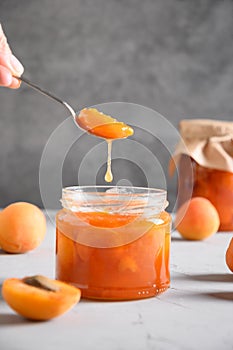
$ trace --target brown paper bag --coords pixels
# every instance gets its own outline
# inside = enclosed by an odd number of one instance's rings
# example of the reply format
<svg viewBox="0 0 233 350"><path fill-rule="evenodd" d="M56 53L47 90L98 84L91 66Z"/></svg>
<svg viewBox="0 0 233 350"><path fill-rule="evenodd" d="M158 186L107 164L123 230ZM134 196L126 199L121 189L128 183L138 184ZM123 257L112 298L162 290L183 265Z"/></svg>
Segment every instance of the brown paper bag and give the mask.
<svg viewBox="0 0 233 350"><path fill-rule="evenodd" d="M174 173L175 168L175 164L178 164L180 156L184 154L188 155L200 165L206 168L227 171L233 173L233 122L202 119L192 119L190 120L182 120L180 123L180 130L181 140L177 146L174 154L169 166L169 171L171 175Z"/></svg>

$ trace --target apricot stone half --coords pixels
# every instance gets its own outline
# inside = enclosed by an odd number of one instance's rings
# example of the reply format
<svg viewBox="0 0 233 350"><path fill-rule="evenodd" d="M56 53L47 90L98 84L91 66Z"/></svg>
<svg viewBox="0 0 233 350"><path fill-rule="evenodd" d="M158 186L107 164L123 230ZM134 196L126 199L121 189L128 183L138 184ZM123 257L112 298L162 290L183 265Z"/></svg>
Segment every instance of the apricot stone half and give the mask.
<svg viewBox="0 0 233 350"><path fill-rule="evenodd" d="M81 295L80 289L76 288L61 281L50 279L44 276L38 275L22 278L24 279L12 278L7 279L3 282L2 291L2 295L4 299L12 309L24 317L33 320L48 320L61 315L72 308L80 299Z"/></svg>

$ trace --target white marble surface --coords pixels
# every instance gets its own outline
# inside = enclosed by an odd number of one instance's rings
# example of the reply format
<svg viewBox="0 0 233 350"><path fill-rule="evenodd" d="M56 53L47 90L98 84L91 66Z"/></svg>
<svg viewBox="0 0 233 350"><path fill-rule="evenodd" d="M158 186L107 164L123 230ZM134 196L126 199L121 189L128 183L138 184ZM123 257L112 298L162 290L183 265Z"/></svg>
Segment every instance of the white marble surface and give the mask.
<svg viewBox="0 0 233 350"><path fill-rule="evenodd" d="M100 302L83 300L69 312L59 318L46 322L31 322L16 315L0 298L0 349L9 350L17 350L42 349L51 350L70 349L121 350L154 349L158 350L177 349L191 350L196 349L227 350L233 349L233 337L232 333L233 319L233 274L229 273L224 261L225 251L232 234L228 233L217 234L204 242L189 242L181 240L177 233L173 232L172 236L171 259L171 288L166 292L158 297L138 301L124 302ZM22 255L11 255L0 253L0 274L1 282L7 277L22 277L26 275L39 273L54 277L54 254L55 232L53 224L49 224L46 238L41 247L32 252Z"/></svg>

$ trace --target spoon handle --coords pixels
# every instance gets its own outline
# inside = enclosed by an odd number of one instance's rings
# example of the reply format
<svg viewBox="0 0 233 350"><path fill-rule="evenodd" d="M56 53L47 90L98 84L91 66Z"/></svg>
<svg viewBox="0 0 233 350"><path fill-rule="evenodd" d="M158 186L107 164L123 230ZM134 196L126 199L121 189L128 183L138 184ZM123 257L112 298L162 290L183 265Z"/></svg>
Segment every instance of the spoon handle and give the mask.
<svg viewBox="0 0 233 350"><path fill-rule="evenodd" d="M43 89L30 81L26 78L22 76L21 77L13 76L17 79L23 82L34 89L47 96L54 100L55 100L67 108L74 118L76 117L76 113L72 107L66 102L62 100L48 91Z"/></svg>

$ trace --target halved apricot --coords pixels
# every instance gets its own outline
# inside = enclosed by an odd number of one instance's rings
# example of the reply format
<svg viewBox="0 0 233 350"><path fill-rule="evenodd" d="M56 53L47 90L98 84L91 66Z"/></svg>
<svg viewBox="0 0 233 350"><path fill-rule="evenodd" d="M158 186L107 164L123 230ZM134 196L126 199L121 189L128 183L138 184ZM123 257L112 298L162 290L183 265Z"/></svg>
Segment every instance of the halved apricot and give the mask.
<svg viewBox="0 0 233 350"><path fill-rule="evenodd" d="M60 281L51 279L44 276L39 275L37 276L26 277L22 279L14 278L7 279L3 282L2 291L2 296L11 308L22 316L29 319L36 320L48 320L63 314L70 309L80 300L81 292L79 289Z"/></svg>
<svg viewBox="0 0 233 350"><path fill-rule="evenodd" d="M81 128L96 136L101 137L107 139L117 139L126 138L134 134L134 132L132 128L126 124L122 122L120 122L108 115L106 115L94 108L85 108L80 111L79 115L77 116L76 121Z"/></svg>

